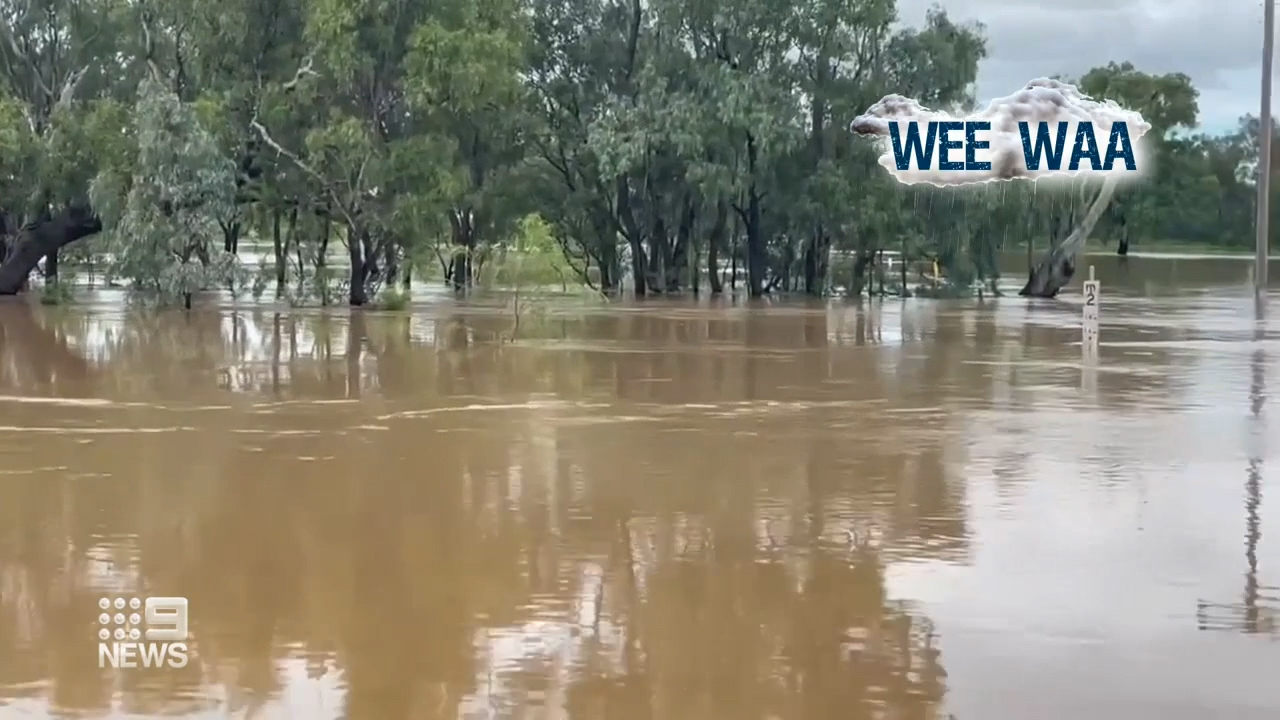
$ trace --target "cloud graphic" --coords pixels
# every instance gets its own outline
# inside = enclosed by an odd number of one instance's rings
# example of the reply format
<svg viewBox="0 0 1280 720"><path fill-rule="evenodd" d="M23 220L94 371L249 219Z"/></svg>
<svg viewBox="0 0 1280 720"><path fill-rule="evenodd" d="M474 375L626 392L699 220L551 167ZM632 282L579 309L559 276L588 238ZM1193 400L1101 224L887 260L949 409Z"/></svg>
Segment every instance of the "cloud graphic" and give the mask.
<svg viewBox="0 0 1280 720"><path fill-rule="evenodd" d="M1067 170L1065 162L1061 170L1028 170L1025 163L1023 145L1018 122L1029 122L1033 129L1040 123L1068 123L1067 142L1071 143L1075 135L1075 124L1084 121L1092 122L1101 153L1105 151L1113 123L1127 122L1137 162L1138 173L1125 171L1122 164L1114 172L1123 177L1139 175L1146 166L1143 138L1152 128L1138 112L1124 109L1112 101L1097 101L1081 93L1074 85L1047 78L1031 80L1024 88L1009 96L992 100L984 111L973 115L959 116L926 108L914 100L898 95L887 95L851 122L850 130L861 135L877 137L884 148L878 162L903 184L926 183L941 187L1020 179L1035 180L1099 174L1089 169ZM961 121L990 121L992 129L980 138L989 141L989 148L977 150L977 159L992 164L988 171L942 171L935 168L898 170L889 138L891 123ZM1063 155L1069 158L1071 146Z"/></svg>

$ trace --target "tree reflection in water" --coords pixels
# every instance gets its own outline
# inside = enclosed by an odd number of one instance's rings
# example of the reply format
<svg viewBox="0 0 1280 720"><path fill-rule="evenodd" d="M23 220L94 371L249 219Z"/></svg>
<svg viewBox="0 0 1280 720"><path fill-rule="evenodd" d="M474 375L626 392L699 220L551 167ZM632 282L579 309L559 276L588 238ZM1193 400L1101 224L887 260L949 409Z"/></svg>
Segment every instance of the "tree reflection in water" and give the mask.
<svg viewBox="0 0 1280 720"><path fill-rule="evenodd" d="M387 318L230 313L129 320L78 316L33 318L4 308L3 395L103 397L100 404L7 401L15 426L49 430L4 434L16 479L1 484L0 684L11 703L33 697L58 710L185 714L226 703L233 711L292 707L309 692L348 718L454 718L481 711L512 718L538 706L572 718L935 718L944 693L944 674L930 621L887 595L883 566L897 556L960 560L966 552L962 495L944 469L946 415L860 421L850 407L897 391L863 355L825 356L827 313L696 316L590 315L555 325L580 339L577 350L453 343L460 323L472 339L504 328L503 317ZM190 597L197 661L182 671L103 672L96 667L93 620L102 589ZM853 373L866 382L832 396L825 379ZM857 447L841 440L853 431L877 440Z"/></svg>

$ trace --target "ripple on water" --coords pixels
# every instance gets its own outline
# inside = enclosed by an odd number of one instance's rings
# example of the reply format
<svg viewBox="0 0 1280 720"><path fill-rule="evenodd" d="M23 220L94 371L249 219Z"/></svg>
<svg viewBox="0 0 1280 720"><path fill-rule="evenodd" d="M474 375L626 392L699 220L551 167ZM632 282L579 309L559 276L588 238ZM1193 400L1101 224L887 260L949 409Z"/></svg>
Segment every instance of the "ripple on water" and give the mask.
<svg viewBox="0 0 1280 720"><path fill-rule="evenodd" d="M1075 297L1054 303L877 301L802 308L604 307L558 317L565 339L437 351L437 323L464 324L479 339L501 312L449 298L416 306L412 318L365 314L361 357L341 357L356 315L235 312L130 330L128 315L113 317L115 334L90 341L74 322L59 328L94 367L67 361L53 380L10 342L1 347L0 510L7 511L0 563L0 651L15 683L0 686L5 711L49 718L68 696L124 718L126 705L185 718L222 716L255 706L261 717L559 715L577 712L722 718L817 707L921 718L941 707L961 718L1179 717L1178 711L1253 719L1280 713L1275 691L1278 545L1266 541L1280 520L1268 384L1280 377L1277 320L1254 326L1246 298L1134 297L1106 288L1102 356L1082 361ZM49 658L84 658L85 638L58 629L93 623L92 599L105 591L190 595L195 639L210 651L190 675L88 675ZM67 379L115 392L119 399L25 398L63 393ZM247 367L267 380L219 390L215 369Z"/></svg>

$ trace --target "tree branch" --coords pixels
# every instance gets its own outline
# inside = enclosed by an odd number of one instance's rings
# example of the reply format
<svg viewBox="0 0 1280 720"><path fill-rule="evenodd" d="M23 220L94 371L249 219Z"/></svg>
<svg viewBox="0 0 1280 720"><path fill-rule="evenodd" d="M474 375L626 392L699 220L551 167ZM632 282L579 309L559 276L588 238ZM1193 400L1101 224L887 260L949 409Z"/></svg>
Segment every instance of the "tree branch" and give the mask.
<svg viewBox="0 0 1280 720"><path fill-rule="evenodd" d="M166 85L163 74L155 61L155 45L150 26L154 17L149 9L143 8L140 22L143 35L144 45L143 50L144 58L146 62L154 80L161 85Z"/></svg>
<svg viewBox="0 0 1280 720"><path fill-rule="evenodd" d="M1117 185L1117 175L1109 174L1081 222L1064 241L1049 251L1032 270L1027 283L1019 294L1025 296L1052 298L1071 280L1075 269L1076 256L1083 248L1091 232L1110 202Z"/></svg>
<svg viewBox="0 0 1280 720"><path fill-rule="evenodd" d="M7 23L0 23L0 37L13 55L26 63L32 75L33 80L39 85L38 89L50 100L54 99L54 95L42 76L38 64L25 52L21 49L12 30L8 28Z"/></svg>
<svg viewBox="0 0 1280 720"><path fill-rule="evenodd" d="M354 216L326 178L296 154L288 150L275 141L264 126L255 119L250 120L250 127L260 136L264 143L281 155L289 159L292 163L319 183L347 221L350 227L358 227Z"/></svg>
<svg viewBox="0 0 1280 720"><path fill-rule="evenodd" d="M304 59L302 65L296 72L293 78L282 85L282 89L288 92L293 91L298 84L306 77L314 77L319 75L313 69L313 59L311 55L307 55Z"/></svg>
<svg viewBox="0 0 1280 720"><path fill-rule="evenodd" d="M67 107L74 101L74 97L80 85L87 73L89 66L87 65L77 70L73 71L69 73L63 85L58 98L56 107Z"/></svg>
<svg viewBox="0 0 1280 720"><path fill-rule="evenodd" d="M70 243L101 231L103 224L87 205L73 204L63 208L55 215L47 219L29 224L21 228L0 265L0 295L12 295L22 290L28 276L41 259Z"/></svg>

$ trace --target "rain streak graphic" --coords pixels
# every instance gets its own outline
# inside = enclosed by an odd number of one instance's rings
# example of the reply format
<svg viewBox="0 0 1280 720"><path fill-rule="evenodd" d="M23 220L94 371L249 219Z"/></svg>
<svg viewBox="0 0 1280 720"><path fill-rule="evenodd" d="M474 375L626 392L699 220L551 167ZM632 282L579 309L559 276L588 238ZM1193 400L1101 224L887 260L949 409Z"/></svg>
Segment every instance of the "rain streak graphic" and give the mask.
<svg viewBox="0 0 1280 720"><path fill-rule="evenodd" d="M138 612L142 606L141 600L135 597L127 600L120 597L113 599L105 597L99 599L98 606L102 612L98 617L98 622L101 627L97 634L101 641L108 641L113 639L117 641L131 640L136 641L140 639L142 634L139 628L142 622L142 617ZM127 616L125 613L126 607L130 612Z"/></svg>

